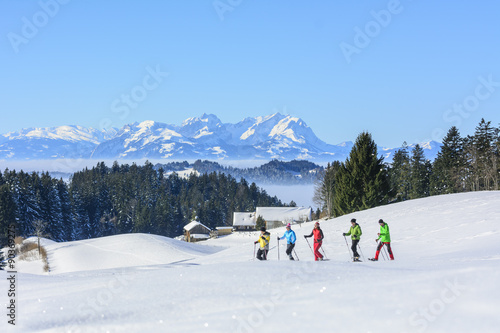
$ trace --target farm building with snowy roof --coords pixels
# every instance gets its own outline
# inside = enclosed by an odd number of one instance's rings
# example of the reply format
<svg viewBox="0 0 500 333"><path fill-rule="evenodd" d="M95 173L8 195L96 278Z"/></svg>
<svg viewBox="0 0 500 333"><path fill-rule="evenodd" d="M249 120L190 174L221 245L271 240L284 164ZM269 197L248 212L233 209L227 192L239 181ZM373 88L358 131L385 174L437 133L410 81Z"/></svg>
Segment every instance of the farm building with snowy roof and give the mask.
<svg viewBox="0 0 500 333"><path fill-rule="evenodd" d="M300 223L308 221L311 221L312 209L309 207L257 207L255 212L248 212L244 213L240 212L235 212L233 215L233 228L238 231L249 230L255 230L257 218L260 216L266 221L266 228L270 229L280 227L285 225L288 223Z"/></svg>
<svg viewBox="0 0 500 333"><path fill-rule="evenodd" d="M183 227L184 233L185 241L190 242L196 242L201 240L205 240L209 238L210 238L211 229L201 223L196 221L192 221Z"/></svg>

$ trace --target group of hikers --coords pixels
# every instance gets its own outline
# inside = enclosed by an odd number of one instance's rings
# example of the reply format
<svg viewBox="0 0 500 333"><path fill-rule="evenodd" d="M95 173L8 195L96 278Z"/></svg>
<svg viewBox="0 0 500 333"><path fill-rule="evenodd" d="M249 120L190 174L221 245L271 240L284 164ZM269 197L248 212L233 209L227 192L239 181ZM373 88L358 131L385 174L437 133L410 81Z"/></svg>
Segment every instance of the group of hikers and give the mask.
<svg viewBox="0 0 500 333"><path fill-rule="evenodd" d="M394 260L394 256L391 248L390 241L391 243L389 228L388 224L381 219L378 222L380 226L380 230L375 241L378 242L374 259L373 257L368 259L372 261L378 261L379 256L384 245L386 246L390 260ZM356 262L361 261L358 251L359 243L362 231L360 226L353 217L351 220L351 226L348 232L342 234L345 236L351 236L352 244L351 249L353 253L352 259ZM321 230L319 222L315 222L312 232L308 235L304 235L305 239L313 237L314 241L314 250L313 250L315 261L320 261L324 260L324 256L320 251L324 237L323 231ZM260 243L256 258L260 260L267 260L267 256L269 250L270 234L265 227L260 228L261 234L258 240L253 243L255 244ZM297 240L295 232L291 229L291 225L289 222L286 226L286 231L282 237L277 237L278 245L280 240L286 239L287 245L286 253L290 260L295 260L292 253L294 250L295 244Z"/></svg>

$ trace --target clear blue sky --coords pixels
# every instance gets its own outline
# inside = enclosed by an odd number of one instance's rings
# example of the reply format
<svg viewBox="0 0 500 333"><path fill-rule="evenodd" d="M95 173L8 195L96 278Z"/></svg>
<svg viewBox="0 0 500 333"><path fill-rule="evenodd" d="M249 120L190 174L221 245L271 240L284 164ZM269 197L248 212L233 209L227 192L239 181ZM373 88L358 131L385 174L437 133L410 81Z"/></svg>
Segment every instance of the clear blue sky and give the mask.
<svg viewBox="0 0 500 333"><path fill-rule="evenodd" d="M12 1L0 0L0 134L29 127L43 127L75 124L89 127L116 126L148 119L178 125L186 118L209 113L215 114L224 122L235 123L245 118L271 114L277 112L302 118L322 140L332 144L354 139L363 129L371 132L378 145L396 147L402 143L438 139L455 124L463 135L472 134L482 116L498 127L500 120L500 2L492 0L476 1L426 1L422 0L380 1L207 0L193 1L70 1L66 0Z"/></svg>

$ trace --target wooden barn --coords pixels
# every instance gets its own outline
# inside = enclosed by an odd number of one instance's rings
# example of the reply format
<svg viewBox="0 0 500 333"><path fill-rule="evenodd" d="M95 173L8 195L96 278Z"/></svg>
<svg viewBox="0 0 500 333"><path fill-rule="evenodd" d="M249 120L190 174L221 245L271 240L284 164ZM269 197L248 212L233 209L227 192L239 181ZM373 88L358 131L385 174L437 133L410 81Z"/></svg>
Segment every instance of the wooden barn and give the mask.
<svg viewBox="0 0 500 333"><path fill-rule="evenodd" d="M203 240L210 238L211 230L210 228L196 221L192 221L183 228L184 232L184 237L185 241L190 242L195 242Z"/></svg>

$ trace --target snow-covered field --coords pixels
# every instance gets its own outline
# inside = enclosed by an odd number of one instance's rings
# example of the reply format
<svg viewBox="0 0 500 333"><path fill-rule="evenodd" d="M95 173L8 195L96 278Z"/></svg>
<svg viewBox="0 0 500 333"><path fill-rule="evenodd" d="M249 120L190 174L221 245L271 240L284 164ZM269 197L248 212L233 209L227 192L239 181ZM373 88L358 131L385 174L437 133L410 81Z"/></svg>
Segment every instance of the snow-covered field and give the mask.
<svg viewBox="0 0 500 333"><path fill-rule="evenodd" d="M500 192L480 192L432 197L385 206L320 222L325 235L324 249L330 261L314 262L310 248L302 236L311 232L312 223L294 226L298 239L296 250L301 261L285 261L284 242L280 242L281 262L278 258L276 235L284 233L284 229L272 229L270 260L266 262L252 260L257 233L240 233L196 244L190 244L158 236L139 234L123 235L83 241L63 243L46 242L51 272L43 274L39 265L23 263L17 275L17 315L15 328L8 324L6 315L8 282L4 272L0 283L2 311L1 331L24 332L499 332L500 323ZM347 232L352 217L357 218L363 230L361 249L366 258L374 256L378 219L383 218L390 226L395 261L352 263L342 232Z"/></svg>

